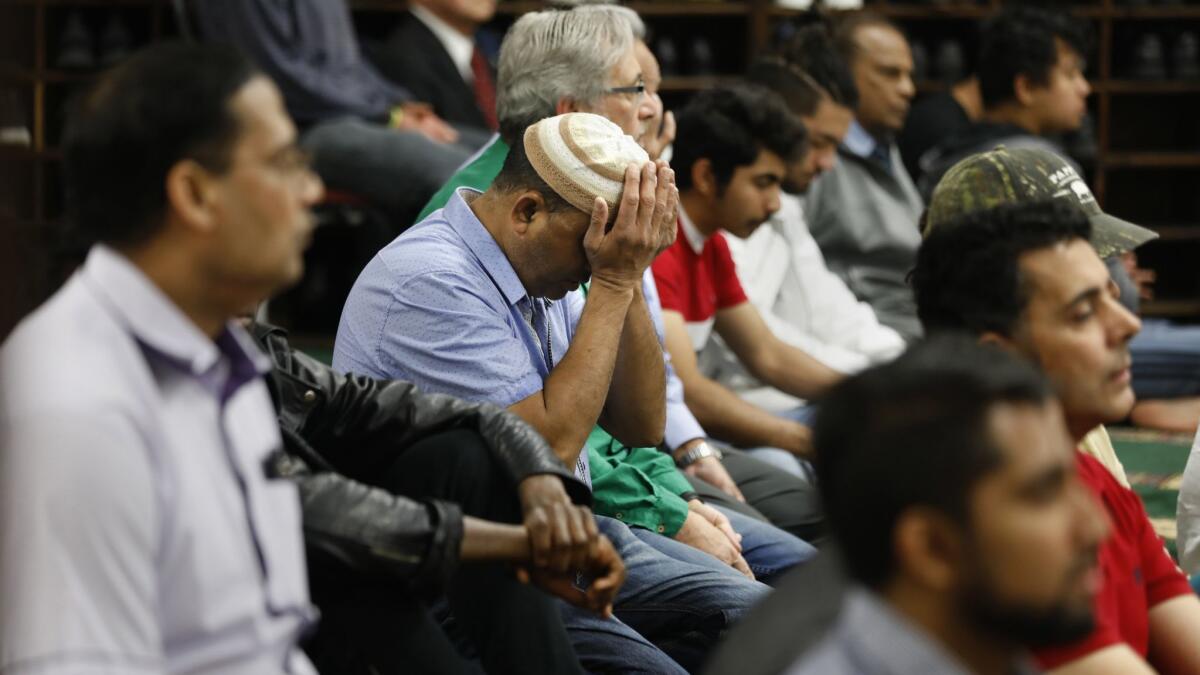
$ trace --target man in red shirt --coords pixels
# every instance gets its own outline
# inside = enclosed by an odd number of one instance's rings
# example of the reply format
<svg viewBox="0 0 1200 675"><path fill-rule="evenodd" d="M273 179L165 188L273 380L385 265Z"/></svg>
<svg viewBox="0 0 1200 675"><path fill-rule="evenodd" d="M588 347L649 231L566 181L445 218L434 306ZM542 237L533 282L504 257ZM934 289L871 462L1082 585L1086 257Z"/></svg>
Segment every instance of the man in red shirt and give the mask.
<svg viewBox="0 0 1200 675"><path fill-rule="evenodd" d="M940 185L926 215L927 237L920 250L912 277L920 318L927 332L964 331L1024 355L1042 368L1060 394L1067 425L1077 444L1096 426L1125 418L1133 405L1128 344L1141 325L1118 301L1119 292L1097 252L1123 240L1126 224L1080 202L1080 190L1047 191L1043 198L1031 198L1031 190L1055 175L1029 158L1001 149L968 159L946 175L947 185ZM1042 666L1056 673L1095 674L1200 673L1200 603L1152 528L1140 500L1093 457L1080 451L1076 456L1079 475L1099 497L1109 517L1112 532L1099 551L1104 583L1095 601L1096 627L1088 637L1073 644L1035 652ZM966 178L955 183L956 169Z"/></svg>
<svg viewBox="0 0 1200 675"><path fill-rule="evenodd" d="M780 186L788 163L804 148L804 128L774 93L756 86L717 87L697 94L678 115L673 164L680 193L680 221L677 241L654 261L653 270L664 312L666 345L684 389L687 405L705 429L722 440L745 447L767 446L768 450L804 457L811 453L811 429L800 421L777 416L741 399L737 394L702 373L695 355L716 331L751 374L775 388L805 400L819 394L841 376L802 351L781 341L771 332L741 288L722 229L745 239L780 207ZM801 466L788 455L780 467L797 474Z"/></svg>

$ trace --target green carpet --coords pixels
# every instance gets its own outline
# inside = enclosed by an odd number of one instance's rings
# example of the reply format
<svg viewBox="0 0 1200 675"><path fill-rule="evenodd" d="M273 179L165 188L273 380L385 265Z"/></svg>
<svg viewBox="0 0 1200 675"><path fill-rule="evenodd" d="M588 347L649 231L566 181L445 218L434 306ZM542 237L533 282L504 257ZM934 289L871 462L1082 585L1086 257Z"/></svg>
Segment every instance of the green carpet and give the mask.
<svg viewBox="0 0 1200 675"><path fill-rule="evenodd" d="M1175 524L1176 506L1182 474L1192 445L1191 435L1170 434L1130 429L1110 429L1114 447L1126 471L1132 487L1142 499L1157 532L1164 538L1171 553L1175 554L1176 528Z"/></svg>

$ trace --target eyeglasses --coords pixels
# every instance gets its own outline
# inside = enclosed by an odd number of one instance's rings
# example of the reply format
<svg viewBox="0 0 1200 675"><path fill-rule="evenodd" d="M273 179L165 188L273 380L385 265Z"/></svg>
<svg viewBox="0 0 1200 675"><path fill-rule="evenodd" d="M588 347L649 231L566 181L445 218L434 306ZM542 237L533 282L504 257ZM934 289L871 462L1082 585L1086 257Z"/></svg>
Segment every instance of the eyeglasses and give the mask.
<svg viewBox="0 0 1200 675"><path fill-rule="evenodd" d="M612 87L605 90L605 94L612 94L633 95L635 99L639 99L645 94L646 86L644 83L637 83L637 84L626 86Z"/></svg>

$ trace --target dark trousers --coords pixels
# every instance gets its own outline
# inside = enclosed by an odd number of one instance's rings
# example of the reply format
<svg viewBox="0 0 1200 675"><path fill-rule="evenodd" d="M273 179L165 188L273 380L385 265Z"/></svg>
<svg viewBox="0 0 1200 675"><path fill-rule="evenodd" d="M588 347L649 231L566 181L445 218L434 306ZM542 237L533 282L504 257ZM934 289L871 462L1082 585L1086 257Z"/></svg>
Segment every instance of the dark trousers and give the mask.
<svg viewBox="0 0 1200 675"><path fill-rule="evenodd" d="M816 487L801 479L753 457L742 451L722 446L724 456L722 463L747 500L744 504L705 481L688 476L688 480L702 499L768 522L812 544L820 544L825 536L825 519Z"/></svg>
<svg viewBox="0 0 1200 675"><path fill-rule="evenodd" d="M486 673L582 673L564 626L556 600L536 589L518 582L507 565L462 563L445 590L445 599L454 617L455 634L453 643L417 596L390 589L365 587L351 590L314 581L314 597L323 611L323 639L339 641L341 649L330 650L345 659L348 645L356 648L379 673L456 673L479 672L480 664ZM520 523L521 509L511 478L493 459L475 431L457 430L433 435L404 450L386 474L373 483L392 492L418 499L434 498L459 504L465 514L497 522ZM317 662L320 672L353 672L345 668ZM477 665L463 656L463 652L479 660ZM320 654L310 651L318 662Z"/></svg>

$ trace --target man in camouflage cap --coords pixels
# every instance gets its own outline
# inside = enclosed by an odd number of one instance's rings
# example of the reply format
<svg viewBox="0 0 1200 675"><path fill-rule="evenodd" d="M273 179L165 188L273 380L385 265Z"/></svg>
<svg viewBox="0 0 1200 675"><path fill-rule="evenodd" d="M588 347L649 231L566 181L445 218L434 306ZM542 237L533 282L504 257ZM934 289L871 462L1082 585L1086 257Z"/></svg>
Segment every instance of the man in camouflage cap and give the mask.
<svg viewBox="0 0 1200 675"><path fill-rule="evenodd" d="M1058 201L1085 215L1092 224L1091 242L1100 257L1106 259L1134 249L1157 236L1155 232L1104 213L1090 190L1073 165L1061 157L1045 149L1025 147L1008 149L1002 145L991 151L972 155L953 166L936 186L922 224L922 234L926 236L932 228L963 214L1007 204Z"/></svg>
<svg viewBox="0 0 1200 675"><path fill-rule="evenodd" d="M924 233L957 215L1004 204L1051 200L1060 202L1085 215L1092 224L1091 244L1104 261L1120 291L1120 302L1135 315L1139 310L1139 291L1121 257L1158 235L1152 231L1105 213L1071 163L1053 152L1038 148L1000 148L968 157L950 169L935 189L922 228ZM1129 346L1133 357L1133 386L1139 400L1130 417L1140 426L1192 433L1200 419L1200 329L1177 325L1164 320L1148 320Z"/></svg>

